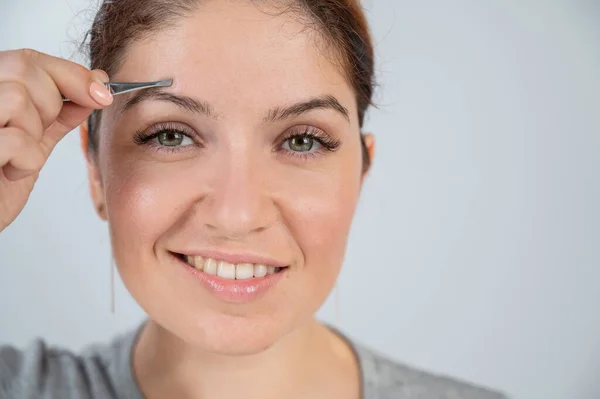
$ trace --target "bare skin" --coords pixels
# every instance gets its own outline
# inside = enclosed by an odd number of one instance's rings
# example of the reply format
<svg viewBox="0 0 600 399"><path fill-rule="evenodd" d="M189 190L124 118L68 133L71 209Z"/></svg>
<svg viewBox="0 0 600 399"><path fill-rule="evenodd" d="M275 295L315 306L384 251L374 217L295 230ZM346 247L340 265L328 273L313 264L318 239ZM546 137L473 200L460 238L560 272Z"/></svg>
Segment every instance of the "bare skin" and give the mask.
<svg viewBox="0 0 600 399"><path fill-rule="evenodd" d="M360 377L356 360L346 343L317 321L313 321L304 328L299 328L263 352L245 356L225 356L212 353L200 353L196 350L197 358L193 358L187 353L189 346L172 334L164 331L155 323L150 323L145 329L136 349L134 361L137 377L146 398L155 399L171 396L181 398L209 398L213 397L232 398L242 397L251 399L302 398L360 398Z"/></svg>
<svg viewBox="0 0 600 399"><path fill-rule="evenodd" d="M173 77L175 84L163 92L200 101L212 112L200 112L158 98L146 99L124 110L124 106L134 95L119 97L105 110L100 127L98 151L87 159L92 199L109 225L114 257L125 285L150 318L134 350L134 371L146 398L178 397L185 398L359 398L360 390L358 364L348 344L314 319L314 315L332 290L343 262L347 238L364 177L355 95L339 66L323 51L326 47L294 17L269 15L245 2L208 2L193 15L131 47L124 64L111 79L142 81ZM265 294L252 301L237 304L221 300L195 282L173 258L173 254L188 251L216 250L225 253L248 253L268 257L288 266L282 279ZM0 159L5 181L23 184L25 195L9 195L0 211L0 218L6 225L16 217L26 200L42 161L31 166L15 156L29 150L18 150ZM83 78L77 92L60 90L74 100L79 113L53 138L52 145L99 105L91 99ZM279 118L268 118L278 109L317 98L335 98L340 107L325 106ZM157 133L157 128L181 131L181 142L164 144L157 136L142 143L138 137ZM290 138L304 135L312 131L318 139L306 152L291 146ZM56 106L42 124L47 129L66 108L58 108L59 90L48 88ZM82 124L82 147L87 151L87 126ZM25 115L41 114L35 106L18 111ZM370 154L374 153L373 136L364 137ZM330 152L319 140L338 145Z"/></svg>

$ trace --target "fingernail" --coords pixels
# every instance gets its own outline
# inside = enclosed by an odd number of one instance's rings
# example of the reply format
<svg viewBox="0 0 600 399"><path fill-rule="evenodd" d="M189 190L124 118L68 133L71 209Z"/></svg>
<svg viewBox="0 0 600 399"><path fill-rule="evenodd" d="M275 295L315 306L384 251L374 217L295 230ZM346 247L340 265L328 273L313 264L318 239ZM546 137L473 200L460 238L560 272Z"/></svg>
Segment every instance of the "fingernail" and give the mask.
<svg viewBox="0 0 600 399"><path fill-rule="evenodd" d="M113 99L111 94L106 87L102 84L96 81L92 81L90 85L90 94L97 103L101 105L106 106L111 104Z"/></svg>

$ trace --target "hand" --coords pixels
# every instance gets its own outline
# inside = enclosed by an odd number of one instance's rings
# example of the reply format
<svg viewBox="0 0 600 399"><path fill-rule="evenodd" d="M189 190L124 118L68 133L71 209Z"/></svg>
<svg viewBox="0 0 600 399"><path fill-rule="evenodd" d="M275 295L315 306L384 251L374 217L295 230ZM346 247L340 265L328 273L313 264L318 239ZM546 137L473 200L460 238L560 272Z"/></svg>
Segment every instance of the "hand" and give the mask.
<svg viewBox="0 0 600 399"><path fill-rule="evenodd" d="M0 51L0 232L14 220L26 204L40 171L56 144L67 134L83 122L94 109L102 109L112 103L112 96L102 83L108 81L108 75L100 70L91 71L81 65L32 50ZM68 98L72 101L63 103L62 95Z"/></svg>

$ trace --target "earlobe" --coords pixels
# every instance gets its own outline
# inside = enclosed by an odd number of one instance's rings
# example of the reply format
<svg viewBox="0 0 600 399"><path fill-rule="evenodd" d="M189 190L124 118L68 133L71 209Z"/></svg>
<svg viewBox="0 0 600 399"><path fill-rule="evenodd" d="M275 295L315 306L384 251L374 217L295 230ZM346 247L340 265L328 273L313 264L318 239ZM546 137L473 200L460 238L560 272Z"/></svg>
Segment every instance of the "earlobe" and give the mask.
<svg viewBox="0 0 600 399"><path fill-rule="evenodd" d="M81 149L85 157L88 171L88 176L90 193L98 215L102 220L107 220L107 215L105 203L103 186L101 176L96 162L89 150L89 133L87 120L80 125L80 139Z"/></svg>
<svg viewBox="0 0 600 399"><path fill-rule="evenodd" d="M375 154L375 138L373 134L369 133L364 135L365 144L372 164Z"/></svg>
<svg viewBox="0 0 600 399"><path fill-rule="evenodd" d="M365 178L369 172L373 163L375 154L375 139L374 134L368 133L362 135L363 144L365 149L368 156L368 167L364 169L362 178Z"/></svg>
<svg viewBox="0 0 600 399"><path fill-rule="evenodd" d="M99 204L96 209L97 213L102 220L106 221L108 218L106 212L106 206L103 204Z"/></svg>

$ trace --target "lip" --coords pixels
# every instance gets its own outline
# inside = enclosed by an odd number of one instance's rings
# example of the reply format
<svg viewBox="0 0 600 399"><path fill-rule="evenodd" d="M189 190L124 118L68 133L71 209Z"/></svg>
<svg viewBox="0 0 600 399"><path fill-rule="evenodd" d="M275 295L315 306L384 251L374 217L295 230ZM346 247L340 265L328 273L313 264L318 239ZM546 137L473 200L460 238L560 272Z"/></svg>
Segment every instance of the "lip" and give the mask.
<svg viewBox="0 0 600 399"><path fill-rule="evenodd" d="M241 264L243 263L258 264L275 267L281 267L281 268L289 266L289 265L266 256L250 254L243 254L227 253L218 251L204 250L206 251L185 250L174 252L177 253L189 256L200 256L204 259L210 258L219 261L224 261L233 264Z"/></svg>
<svg viewBox="0 0 600 399"><path fill-rule="evenodd" d="M284 276L287 272L287 267L277 273L268 275L261 278L255 278L244 280L237 280L225 279L215 275L210 275L189 265L185 260L171 252L171 257L177 261L188 275L201 283L204 288L219 300L230 303L237 303L239 304L251 302L267 294ZM228 262L226 259L220 259ZM246 263L254 263L252 262L243 262Z"/></svg>

